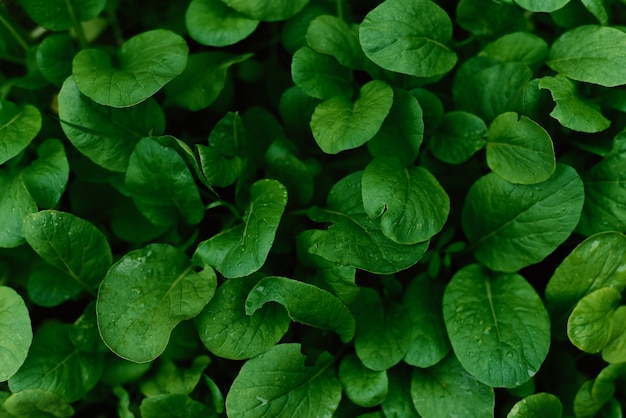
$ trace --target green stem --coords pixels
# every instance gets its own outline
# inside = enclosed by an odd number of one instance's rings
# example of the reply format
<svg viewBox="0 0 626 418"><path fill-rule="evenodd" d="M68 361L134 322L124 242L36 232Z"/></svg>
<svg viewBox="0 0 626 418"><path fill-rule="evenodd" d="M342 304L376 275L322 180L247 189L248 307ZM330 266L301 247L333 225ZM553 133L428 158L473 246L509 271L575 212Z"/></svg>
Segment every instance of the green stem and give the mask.
<svg viewBox="0 0 626 418"><path fill-rule="evenodd" d="M237 219L241 219L241 216L237 208L233 205L228 202L221 200L210 203L206 207L205 205L205 210L209 210L216 207L219 207L223 206L227 208L234 214Z"/></svg>
<svg viewBox="0 0 626 418"><path fill-rule="evenodd" d="M65 0L66 5L69 15L72 20L81 49L87 48L88 44L84 31L80 21L79 22L77 18L74 9L69 0Z"/></svg>
<svg viewBox="0 0 626 418"><path fill-rule="evenodd" d="M28 44L25 40L15 29L11 24L10 22L6 20L2 14L0 14L0 22L8 31L14 38L25 52L28 48Z"/></svg>
<svg viewBox="0 0 626 418"><path fill-rule="evenodd" d="M343 20L344 19L343 0L336 0L337 16L341 19Z"/></svg>
<svg viewBox="0 0 626 418"><path fill-rule="evenodd" d="M122 30L119 21L115 12L112 7L107 6L107 14L109 22L111 26L114 37L118 46L122 45L124 43L124 39Z"/></svg>

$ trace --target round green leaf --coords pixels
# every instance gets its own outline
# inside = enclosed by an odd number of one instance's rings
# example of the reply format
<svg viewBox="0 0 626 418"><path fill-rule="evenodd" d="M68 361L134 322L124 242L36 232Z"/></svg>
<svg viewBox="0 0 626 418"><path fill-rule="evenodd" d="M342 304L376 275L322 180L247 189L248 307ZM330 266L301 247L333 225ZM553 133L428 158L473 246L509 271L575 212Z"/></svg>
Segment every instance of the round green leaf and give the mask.
<svg viewBox="0 0 626 418"><path fill-rule="evenodd" d="M550 320L541 300L530 284L521 275L513 274L491 273L480 265L474 264L465 267L457 272L447 286L443 298L443 310L445 323L453 350L463 367L480 381L490 386L510 388L520 386L536 374L547 355L550 344Z"/></svg>
<svg viewBox="0 0 626 418"><path fill-rule="evenodd" d="M339 96L343 97L347 100L353 96L353 82L351 79L351 71L338 63L336 59L332 56L319 53L306 46L297 50L294 54L292 58L291 72L294 83L304 92L310 96L319 99L329 99L335 96Z"/></svg>
<svg viewBox="0 0 626 418"><path fill-rule="evenodd" d="M72 61L77 50L73 40L68 34L57 34L47 36L38 46L36 54L36 59L37 65L43 77L50 82L60 87L67 77L71 75L72 71Z"/></svg>
<svg viewBox="0 0 626 418"><path fill-rule="evenodd" d="M462 226L474 249L476 258L492 270L512 272L541 261L567 239L578 223L584 199L584 192L582 182L573 168L558 163L555 173L546 181L532 185L518 185L509 183L493 172L481 178L472 186L467 194L462 214Z"/></svg>
<svg viewBox="0 0 626 418"><path fill-rule="evenodd" d="M359 41L357 32L351 29L345 21L338 17L327 15L321 15L311 21L306 33L306 39L309 46L316 52L333 56L341 65L353 69L362 69L364 65L364 56Z"/></svg>
<svg viewBox="0 0 626 418"><path fill-rule="evenodd" d="M571 0L515 0L516 4L525 9L532 12L552 12L562 8Z"/></svg>
<svg viewBox="0 0 626 418"><path fill-rule="evenodd" d="M98 16L102 11L106 5L106 0L48 0L44 2L36 0L19 0L19 2L24 8L31 18L40 25L48 29L55 31L62 31L71 28L75 23L90 20Z"/></svg>
<svg viewBox="0 0 626 418"><path fill-rule="evenodd" d="M514 32L501 37L486 46L479 54L494 58L502 62L519 62L524 63L530 66L536 64L542 64L548 52L548 46L545 40L538 36L528 32Z"/></svg>
<svg viewBox="0 0 626 418"><path fill-rule="evenodd" d="M73 77L81 93L102 105L114 107L129 107L142 102L153 95L174 78L183 72L187 63L188 47L184 39L180 36L167 30L159 29L140 33L127 41L121 46L117 55L113 57L103 50L97 49L84 49L77 54L73 61Z"/></svg>
<svg viewBox="0 0 626 418"><path fill-rule="evenodd" d="M75 416L75 411L71 404L61 396L47 390L35 389L30 389L14 393L5 400L2 407L13 416L24 417L51 418L63 418Z"/></svg>
<svg viewBox="0 0 626 418"><path fill-rule="evenodd" d="M285 416L307 418L330 417L337 408L341 397L342 388L332 368L334 360L330 354L323 352L312 365L308 365L299 344L280 344L246 362L235 379L226 398L226 411L228 416L255 418Z"/></svg>
<svg viewBox="0 0 626 418"><path fill-rule="evenodd" d="M344 391L349 399L356 404L363 407L372 407L379 404L385 399L388 389L388 380L386 371L374 371L366 368L353 353L343 358L339 366L338 376Z"/></svg>
<svg viewBox="0 0 626 418"><path fill-rule="evenodd" d="M485 140L487 133L487 127L482 119L470 113L462 111L454 111L444 114L438 129L430 139L430 149L435 156L442 161L451 164L459 164L465 162L470 158L479 150L485 146Z"/></svg>
<svg viewBox="0 0 626 418"><path fill-rule="evenodd" d="M218 289L214 297L198 317L196 322L200 339L208 350L222 358L237 360L251 358L270 349L280 340L287 331L291 321L284 309L278 304L267 304L250 315L246 314L245 302L248 295L258 281L256 277L248 276L243 278L225 281Z"/></svg>
<svg viewBox="0 0 626 418"><path fill-rule="evenodd" d="M370 218L381 217L380 224L382 233L395 242L402 244L414 244L428 240L442 229L447 219L450 208L449 197L431 173L422 167L406 167L400 160L389 157L381 157L373 160L365 169L362 176L362 197L365 211Z"/></svg>
<svg viewBox="0 0 626 418"><path fill-rule="evenodd" d="M41 144L37 149L38 159L32 162L30 166L26 167L21 173L25 184L29 192L37 204L41 208L50 208L55 206L59 201L66 188L68 181L70 168L63 144L60 140L54 139L48 139Z"/></svg>
<svg viewBox="0 0 626 418"><path fill-rule="evenodd" d="M519 117L514 111L499 115L491 124L487 134L486 155L487 163L491 170L509 182L520 184L533 184L545 181L555 172L556 162L552 140L548 132L535 122L524 116Z"/></svg>
<svg viewBox="0 0 626 418"><path fill-rule="evenodd" d="M229 112L221 119L217 123L211 132L208 139L209 144L208 146L200 144L196 145L200 159L202 171L205 177L210 184L219 187L227 187L234 183L241 174L243 163L242 159L240 155L246 139L246 129L242 120L237 113Z"/></svg>
<svg viewBox="0 0 626 418"><path fill-rule="evenodd" d="M81 293L85 288L71 276L67 273L61 271L44 262L35 264L29 273L27 287L28 295L32 302L40 306L49 307L53 307L65 302Z"/></svg>
<svg viewBox="0 0 626 418"><path fill-rule="evenodd" d="M25 242L23 230L23 218L29 214L37 211L37 207L35 202L27 189L23 179L18 172L9 174L2 170L0 172L0 219L3 219L0 223L0 248L10 248L19 246Z"/></svg>
<svg viewBox="0 0 626 418"><path fill-rule="evenodd" d="M197 316L213 296L216 285L216 276L213 270L207 266L199 273L194 271L194 266L182 251L166 244L152 244L140 249L129 252L113 265L102 282L98 293L96 309L100 333L105 344L120 357L136 362L147 362L155 359L164 351L168 343L171 332L178 323Z"/></svg>
<svg viewBox="0 0 626 418"><path fill-rule="evenodd" d="M447 13L435 3L429 0L386 0L366 15L360 27L359 33L361 45L367 57L384 69L418 77L433 77L440 76L450 71L457 61L457 55L445 45L452 38L452 23Z"/></svg>
<svg viewBox="0 0 626 418"><path fill-rule="evenodd" d="M570 340L574 345L583 351L590 353L596 353L600 351L610 342L612 331L612 319L613 313L621 299L621 293L615 289L610 287L603 287L588 294L581 299L572 311L567 324L567 333Z"/></svg>
<svg viewBox="0 0 626 418"><path fill-rule="evenodd" d="M310 0L222 0L225 4L250 18L265 21L274 21L285 20L293 16L301 10Z"/></svg>
<svg viewBox="0 0 626 418"><path fill-rule="evenodd" d="M562 404L557 396L543 392L531 395L517 402L511 409L506 418L526 418L533 417L556 418L561 418L562 414Z"/></svg>
<svg viewBox="0 0 626 418"><path fill-rule="evenodd" d="M602 350L602 359L608 363L617 364L626 362L626 306L622 305L616 309L611 318L611 336L610 341Z"/></svg>
<svg viewBox="0 0 626 418"><path fill-rule="evenodd" d="M336 96L321 103L316 107L311 118L310 126L314 137L317 143L324 152L330 154L336 154L341 151L359 147L374 137L379 130L391 109L393 101L393 89L384 82L377 80L373 80L364 85L360 90L359 95L355 102L351 102L343 96Z"/></svg>
<svg viewBox="0 0 626 418"><path fill-rule="evenodd" d="M29 312L21 296L10 287L0 286L0 334L4 335L0 342L0 363L2 366L0 369L0 382L4 382L14 375L26 360L33 337Z"/></svg>
<svg viewBox="0 0 626 418"><path fill-rule="evenodd" d="M622 53L626 46L626 34L619 29L602 26L587 25L575 28L561 35L552 45L547 62L549 67L573 80L597 84L602 86L611 87L626 84L626 74L623 70L626 65L626 56Z"/></svg>
<svg viewBox="0 0 626 418"><path fill-rule="evenodd" d="M185 16L186 26L190 36L196 41L204 45L210 46L221 47L234 44L246 38L257 28L259 21L251 19L229 7L220 0L193 0L189 5Z"/></svg>
<svg viewBox="0 0 626 418"><path fill-rule="evenodd" d="M72 144L83 154L97 164L111 171L121 172L125 171L131 154L138 141L145 136L162 134L165 127L165 120L163 112L157 103L153 100L148 100L136 106L125 109L117 109L106 106L99 105L80 93L74 80L71 76L64 83L58 95L59 116L63 130Z"/></svg>
<svg viewBox="0 0 626 418"><path fill-rule="evenodd" d="M0 138L3 138L0 142L0 164L4 163L18 154L25 149L40 131L42 123L41 115L37 108L31 105L18 106L11 102L4 100L0 100Z"/></svg>

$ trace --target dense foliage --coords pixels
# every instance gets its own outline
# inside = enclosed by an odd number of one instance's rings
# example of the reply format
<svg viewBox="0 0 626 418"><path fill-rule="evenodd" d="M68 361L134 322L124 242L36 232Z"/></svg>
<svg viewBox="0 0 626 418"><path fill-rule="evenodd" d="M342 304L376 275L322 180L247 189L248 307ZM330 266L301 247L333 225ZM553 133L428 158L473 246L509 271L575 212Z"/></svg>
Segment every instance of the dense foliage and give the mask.
<svg viewBox="0 0 626 418"><path fill-rule="evenodd" d="M362 0L201 0L144 2L139 0L4 0L0 8L0 417L222 417L621 417L626 394L626 235L626 2L622 0Z"/></svg>

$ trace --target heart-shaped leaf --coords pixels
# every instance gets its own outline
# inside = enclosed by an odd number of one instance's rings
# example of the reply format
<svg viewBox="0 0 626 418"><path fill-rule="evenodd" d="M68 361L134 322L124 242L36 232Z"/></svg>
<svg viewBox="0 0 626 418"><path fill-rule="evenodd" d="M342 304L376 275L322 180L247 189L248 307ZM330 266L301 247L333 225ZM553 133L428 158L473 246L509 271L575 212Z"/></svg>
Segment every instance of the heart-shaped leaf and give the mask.
<svg viewBox="0 0 626 418"><path fill-rule="evenodd" d="M603 287L588 294L581 299L574 308L569 318L567 325L567 333L570 340L576 347L583 351L590 353L596 353L600 351L610 342L612 335L612 318L617 306L621 299L621 293L616 289L609 287Z"/></svg>
<svg viewBox="0 0 626 418"><path fill-rule="evenodd" d="M441 161L451 164L459 164L465 162L486 144L487 127L482 119L475 115L464 111L453 111L445 113L438 129L430 139L430 148L433 154Z"/></svg>
<svg viewBox="0 0 626 418"><path fill-rule="evenodd" d="M364 366L358 358L353 353L343 358L339 366L338 377L348 398L357 405L365 407L372 407L379 404L385 399L388 389L388 380L386 371L374 371Z"/></svg>
<svg viewBox="0 0 626 418"><path fill-rule="evenodd" d="M50 208L54 206L58 203L66 188L68 181L70 168L63 144L60 140L54 139L48 139L41 144L37 149L38 159L33 162L30 166L26 167L21 173L27 188L32 197L40 208Z"/></svg>
<svg viewBox="0 0 626 418"><path fill-rule="evenodd" d="M234 44L244 39L252 33L257 28L259 21L248 17L227 6L222 0L193 0L189 5L185 16L186 26L191 37L196 41L204 45L217 47L221 47Z"/></svg>
<svg viewBox="0 0 626 418"><path fill-rule="evenodd" d="M307 44L314 50L319 53L333 56L341 65L353 69L362 69L364 66L364 56L359 41L357 32L351 29L345 21L338 17L327 15L321 15L314 19L309 25L306 34Z"/></svg>
<svg viewBox="0 0 626 418"><path fill-rule="evenodd" d="M196 144L200 160L203 174L209 183L218 187L226 187L235 182L241 173L243 164L240 149L244 147L246 136L246 129L241 119L237 113L229 112L218 122L211 132L208 139L209 145Z"/></svg>
<svg viewBox="0 0 626 418"><path fill-rule="evenodd" d="M294 83L304 92L314 98L325 100L337 96L344 97L349 100L353 93L353 83L350 70L339 64L333 56L323 54L315 51L306 45L295 52L292 59L291 72Z"/></svg>

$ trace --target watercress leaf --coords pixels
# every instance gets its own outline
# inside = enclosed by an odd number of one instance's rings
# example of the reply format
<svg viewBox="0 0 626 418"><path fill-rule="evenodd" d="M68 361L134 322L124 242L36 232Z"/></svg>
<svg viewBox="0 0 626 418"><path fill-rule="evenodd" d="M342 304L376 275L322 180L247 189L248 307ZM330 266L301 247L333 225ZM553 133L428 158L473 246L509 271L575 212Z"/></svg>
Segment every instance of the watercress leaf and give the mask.
<svg viewBox="0 0 626 418"><path fill-rule="evenodd" d="M122 44L116 56L112 57L105 50L90 48L81 50L73 59L73 77L81 93L99 104L118 108L131 106L141 103L154 94L170 81L183 72L187 63L188 47L184 39L176 33L162 29L156 29L138 34Z"/></svg>
<svg viewBox="0 0 626 418"><path fill-rule="evenodd" d="M569 318L567 325L567 333L570 340L575 346L583 351L590 353L598 353L610 340L611 334L612 316L621 298L620 292L613 288L609 287L605 287L596 290L583 297L575 306Z"/></svg>
<svg viewBox="0 0 626 418"><path fill-rule="evenodd" d="M241 174L242 170L243 161L240 155L240 149L246 141L246 129L238 113L229 112L221 119L218 122L211 132L208 139L209 145L196 144L196 146L200 159L202 171L205 177L209 183L218 187L225 187L234 183Z"/></svg>
<svg viewBox="0 0 626 418"><path fill-rule="evenodd" d="M49 307L56 306L80 294L85 288L69 274L59 270L44 262L41 262L34 265L28 277L27 289L29 298L36 304L40 306Z"/></svg>
<svg viewBox="0 0 626 418"><path fill-rule="evenodd" d="M429 242L423 242L411 245L404 245L396 243L385 236L381 230L380 221L370 219L367 215L363 206L361 183L362 172L356 172L338 181L331 190L328 196L326 209L311 207L307 212L309 217L315 221L333 223L327 230L317 233L316 240L308 250L312 254L317 255L331 261L361 269L378 274L391 274L405 269L415 264L424 255Z"/></svg>
<svg viewBox="0 0 626 418"><path fill-rule="evenodd" d="M550 323L548 314L540 298L530 284L521 275L509 273L492 273L477 263L460 268L446 287L443 299L443 311L445 323L454 353L465 369L480 381L490 386L510 388L520 386L536 374L547 355L550 344Z"/></svg>
<svg viewBox="0 0 626 418"><path fill-rule="evenodd" d="M156 225L173 225L180 218L193 225L199 223L204 216L204 206L201 200L197 185L186 163L176 150L160 143L159 139L146 137L139 141L130 157L125 178L125 183L127 190L138 209L146 218Z"/></svg>
<svg viewBox="0 0 626 418"><path fill-rule="evenodd" d="M265 159L267 166L267 171L268 177L275 178L285 185L289 194L301 205L307 205L313 196L314 188L314 171L320 167L314 162L300 160L297 155L299 154L297 147L287 139L279 138L273 142L268 148L265 154Z"/></svg>
<svg viewBox="0 0 626 418"><path fill-rule="evenodd" d="M83 154L97 164L111 171L121 172L125 171L131 154L137 142L143 137L149 135L161 135L165 127L165 120L163 112L157 103L150 99L136 106L125 109L117 109L106 106L99 105L80 93L74 79L70 76L63 84L58 96L58 107L61 126L71 143Z"/></svg>
<svg viewBox="0 0 626 418"><path fill-rule="evenodd" d="M419 77L434 77L443 75L452 69L457 60L457 55L446 45L452 38L452 23L446 12L435 3L429 0L412 1L408 0L386 0L367 14L360 25L359 34L361 45L366 56L383 69Z"/></svg>
<svg viewBox="0 0 626 418"><path fill-rule="evenodd" d="M200 260L205 263L213 266L223 275L228 278L241 277L249 275L260 269L265 262L274 241L275 235L287 202L287 193L285 187L276 180L263 179L254 183L250 189L250 199L243 218L243 223L235 227L221 232L209 239L199 244L194 256L194 260Z"/></svg>
<svg viewBox="0 0 626 418"><path fill-rule="evenodd" d="M374 371L364 366L358 358L353 353L343 358L339 365L338 376L347 397L356 404L363 407L372 407L379 404L385 399L388 389L388 379L386 371Z"/></svg>
<svg viewBox="0 0 626 418"><path fill-rule="evenodd" d="M573 404L574 411L577 417L588 417L596 415L600 411L604 405L612 399L615 392L615 381L619 376L624 374L624 365L620 364L618 365L610 365L604 368L598 375L596 379L588 380L581 386L576 394Z"/></svg>
<svg viewBox="0 0 626 418"><path fill-rule="evenodd" d="M310 366L302 353L300 344L278 344L268 351L249 360L244 364L234 381L226 398L226 411L228 416L237 416L253 418L285 415L306 418L329 416L337 409L341 396L341 385L331 368L335 359L325 351Z"/></svg>
<svg viewBox="0 0 626 418"><path fill-rule="evenodd" d="M333 56L320 53L307 46L304 46L297 50L292 57L291 72L294 83L305 93L314 98L326 100L336 96L340 96L348 100L353 96L353 87L351 77L351 71L347 68L341 65Z"/></svg>
<svg viewBox="0 0 626 418"><path fill-rule="evenodd" d="M183 412L186 418L213 418L218 416L214 409L184 394L164 394L156 396L148 397L143 399L139 407L141 413L141 417L146 418L179 418Z"/></svg>
<svg viewBox="0 0 626 418"><path fill-rule="evenodd" d="M559 398L554 395L549 393L541 392L526 397L514 404L507 416L507 418L523 418L535 416L538 416L554 418L561 418L563 406Z"/></svg>
<svg viewBox="0 0 626 418"><path fill-rule="evenodd" d="M310 0L221 0L227 5L247 16L253 19L257 19L263 21L276 21L285 20L293 16L301 10Z"/></svg>
<svg viewBox="0 0 626 418"><path fill-rule="evenodd" d="M200 338L205 347L214 354L222 358L237 360L251 358L270 349L282 338L287 331L291 321L284 308L278 304L269 304L265 305L250 315L246 314L245 302L248 295L261 278L254 276L249 276L238 279L227 280L218 288L214 297L200 314L196 321Z"/></svg>
<svg viewBox="0 0 626 418"><path fill-rule="evenodd" d="M465 370L454 356L450 355L435 366L427 369L414 369L411 384L411 395L416 409L421 417L430 418L446 416L481 417L493 417L495 398L493 388L483 384Z"/></svg>
<svg viewBox="0 0 626 418"><path fill-rule="evenodd" d="M276 302L284 306L290 318L294 321L302 324L336 332L344 343L349 341L354 337L355 324L353 316L347 308L337 297L326 291L310 284L283 277L272 276L265 278L258 282L250 292L245 303L245 310L247 315L252 315L259 309L269 302Z"/></svg>
<svg viewBox="0 0 626 418"><path fill-rule="evenodd" d="M441 282L430 279L428 275L422 274L413 279L403 295L402 303L412 324L411 339L404 361L410 365L425 368L430 367L442 360L450 351L450 344L448 339L443 316L442 305L441 305L444 287Z"/></svg>
<svg viewBox="0 0 626 418"><path fill-rule="evenodd" d="M456 21L460 27L481 38L494 38L509 33L527 29L527 21L523 9L514 5L512 1L507 1L495 2L491 0L461 0L456 7Z"/></svg>
<svg viewBox="0 0 626 418"><path fill-rule="evenodd" d="M0 333L4 336L0 342L0 364L2 364L0 371L0 382L4 382L14 375L26 360L33 337L29 312L22 298L16 291L9 287L5 286L0 286Z"/></svg>
<svg viewBox="0 0 626 418"><path fill-rule="evenodd" d="M40 25L47 29L55 31L62 31L68 29L78 22L90 20L98 16L102 11L106 4L106 0L85 0L81 1L73 0L52 0L42 3L36 0L19 0L19 2L33 20Z"/></svg>
<svg viewBox="0 0 626 418"><path fill-rule="evenodd" d="M181 368L177 367L173 361L167 358L161 358L158 368L150 378L141 382L140 387L142 393L147 397L151 397L169 393L174 394L189 395L197 386L205 370L211 362L210 358L204 354L193 359L189 367Z"/></svg>
<svg viewBox="0 0 626 418"><path fill-rule="evenodd" d="M575 170L563 164L558 164L555 173L546 181L532 185L518 185L510 183L493 173L488 174L474 183L467 194L462 214L462 226L474 249L474 253L478 260L493 270L513 272L542 260L568 238L579 220L584 198L583 184Z"/></svg>
<svg viewBox="0 0 626 418"><path fill-rule="evenodd" d="M236 54L220 51L212 51L189 54L186 67L180 75L166 85L165 90L168 102L184 107L192 111L197 111L208 107L215 102L226 86L228 71L233 65L240 63L249 59L253 54Z"/></svg>
<svg viewBox="0 0 626 418"><path fill-rule="evenodd" d="M292 17L287 20L282 28L280 39L283 46L291 55L298 49L307 45L306 37L306 33L311 22L317 17L323 15L332 15L336 10L333 3L326 2L313 1L308 3L304 8Z"/></svg>
<svg viewBox="0 0 626 418"><path fill-rule="evenodd" d="M532 77L532 72L527 65L519 62L501 62L493 58L482 56L476 56L464 62L457 71L453 83L453 98L458 110L462 110L475 114L487 122L491 122L495 117L504 112L517 110L524 88Z"/></svg>
<svg viewBox="0 0 626 418"><path fill-rule="evenodd" d="M590 168L583 176L585 187L585 203L578 231L586 235L590 235L598 232L611 230L620 231L626 231L626 186L626 179L623 167L626 159L626 134L620 134L615 137L612 150L598 163Z"/></svg>
<svg viewBox="0 0 626 418"><path fill-rule="evenodd" d="M474 114L463 111L452 111L443 115L443 118L436 132L431 136L429 145L431 151L435 157L444 162L451 164L459 164L465 162L470 158L479 150L485 146L485 141L487 134L487 127L483 120Z"/></svg>
<svg viewBox="0 0 626 418"><path fill-rule="evenodd" d="M51 83L57 86L61 86L67 77L71 75L72 71L72 61L74 56L78 51L71 37L67 34L53 34L44 38L37 48L36 55L36 60L39 70L44 78Z"/></svg>
<svg viewBox="0 0 626 418"><path fill-rule="evenodd" d="M560 9L566 5L570 0L515 0L515 3L524 9L533 12L552 12L556 10Z"/></svg>
<svg viewBox="0 0 626 418"><path fill-rule="evenodd" d="M581 2L588 11L597 19L600 24L605 26L609 24L609 18L606 7L603 1L599 0L581 0Z"/></svg>
<svg viewBox="0 0 626 418"><path fill-rule="evenodd" d="M589 237L575 247L563 260L554 272L545 289L545 298L546 306L557 324L564 323L571 310L582 297L594 291L604 287L610 287L622 292L626 286L626 236L620 233L612 231L597 234Z"/></svg>
<svg viewBox="0 0 626 418"><path fill-rule="evenodd" d="M209 46L220 47L234 44L246 38L257 28L259 21L246 16L229 7L220 0L193 0L188 7L185 16L186 27L191 38L203 45Z"/></svg>
<svg viewBox="0 0 626 418"><path fill-rule="evenodd" d="M385 236L400 244L414 244L428 240L442 229L447 219L450 208L450 202L449 197L433 175L423 167L406 167L400 160L390 157L379 157L370 162L365 169L362 176L362 198L365 211L370 218L380 217L381 230Z"/></svg>
<svg viewBox="0 0 626 418"><path fill-rule="evenodd" d="M556 105L550 115L554 118L558 120L561 125L570 129L581 132L593 133L602 131L608 128L611 122L606 118L601 113L598 105L591 101L583 98L578 95L577 88L574 82L560 74L558 74L554 77L544 77L539 80L539 88L549 90Z"/></svg>
<svg viewBox="0 0 626 418"><path fill-rule="evenodd" d="M183 252L167 244L151 244L143 248L129 252L111 267L101 284L98 294L96 307L99 330L105 344L120 357L140 363L152 361L164 351L168 343L172 329L182 321L195 317L213 297L216 285L216 276L213 270L207 266L200 272L194 272L194 266Z"/></svg>
<svg viewBox="0 0 626 418"><path fill-rule="evenodd" d="M376 134L367 144L368 149L373 156L377 157L388 156L397 158L406 164L411 164L416 158L423 140L424 132L424 128L423 113L416 97L404 90L398 89L394 89L393 103L390 111L388 115L385 119L380 129Z"/></svg>
<svg viewBox="0 0 626 418"><path fill-rule="evenodd" d="M391 109L393 101L393 89L383 81L373 80L362 86L357 99L353 102L342 96L335 96L317 105L312 115L310 125L314 137L321 150L328 154L336 154L342 151L359 147L374 137L379 130Z"/></svg>
<svg viewBox="0 0 626 418"><path fill-rule="evenodd" d="M52 210L44 210L24 217L23 231L27 242L47 263L68 275L85 290L95 293L95 290L111 265L112 261L112 253L106 237L96 226L87 221L69 213Z"/></svg>
<svg viewBox="0 0 626 418"><path fill-rule="evenodd" d="M514 32L501 37L484 47L478 55L494 58L502 62L520 62L530 66L542 64L548 53L548 46L545 40L538 36L529 32Z"/></svg>
<svg viewBox="0 0 626 418"><path fill-rule="evenodd" d="M49 322L44 325L40 326L34 336L27 359L17 373L10 378L8 382L10 390L14 393L34 389L52 392L71 403L80 399L98 383L104 366L102 353L91 353L85 352L74 346L69 337L72 325L55 322Z"/></svg>
<svg viewBox="0 0 626 418"><path fill-rule="evenodd" d="M329 15L321 15L311 21L306 32L306 40L309 46L316 52L333 56L341 65L356 70L363 69L364 65L364 56L359 42L358 33L354 30L343 20L337 17Z"/></svg>
<svg viewBox="0 0 626 418"><path fill-rule="evenodd" d="M5 418L13 417L40 418L63 418L70 417L75 415L75 411L69 402L62 397L50 391L38 389L30 389L14 393L5 400L2 406L10 415Z"/></svg>
<svg viewBox="0 0 626 418"><path fill-rule="evenodd" d="M383 302L376 291L366 288L362 288L351 308L355 312L356 324L356 330L354 343L356 354L366 368L377 371L385 370L400 362L407 352L412 341L412 324L403 305L395 302Z"/></svg>
<svg viewBox="0 0 626 418"><path fill-rule="evenodd" d="M0 170L0 219L3 219L0 223L0 248L6 248L17 247L25 242L22 225L24 217L37 211L36 203L28 191L22 177L13 171L13 173Z"/></svg>
<svg viewBox="0 0 626 418"><path fill-rule="evenodd" d="M385 399L381 405L382 410L386 418L419 418L420 416L415 409L412 399L411 392L411 371L405 368L399 367L387 370L388 380L388 390Z"/></svg>
<svg viewBox="0 0 626 418"><path fill-rule="evenodd" d="M626 46L626 33L615 28L592 25L584 25L565 32L552 44L546 64L555 71L575 80L610 87L626 84L626 75L622 70L626 64L626 58L621 52Z"/></svg>
<svg viewBox="0 0 626 418"><path fill-rule="evenodd" d="M0 143L0 165L14 157L26 148L39 132L42 125L42 119L41 114L37 108L29 104L18 106L10 101L0 100L0 136L2 140Z"/></svg>
<svg viewBox="0 0 626 418"><path fill-rule="evenodd" d="M611 318L611 335L609 343L602 348L602 359L608 363L618 364L626 362L626 306L619 306L614 312Z"/></svg>
<svg viewBox="0 0 626 418"><path fill-rule="evenodd" d="M56 205L59 201L66 188L69 177L69 165L63 144L60 140L54 139L48 139L41 144L37 149L38 159L33 162L21 172L22 177L27 188L30 194L40 208L50 208Z"/></svg>
<svg viewBox="0 0 626 418"><path fill-rule="evenodd" d="M508 112L500 115L491 123L487 134L486 155L487 163L491 170L509 182L519 184L533 184L545 181L553 174L556 168L556 160L552 140L547 131L538 124L525 116L518 117L515 112Z"/></svg>

